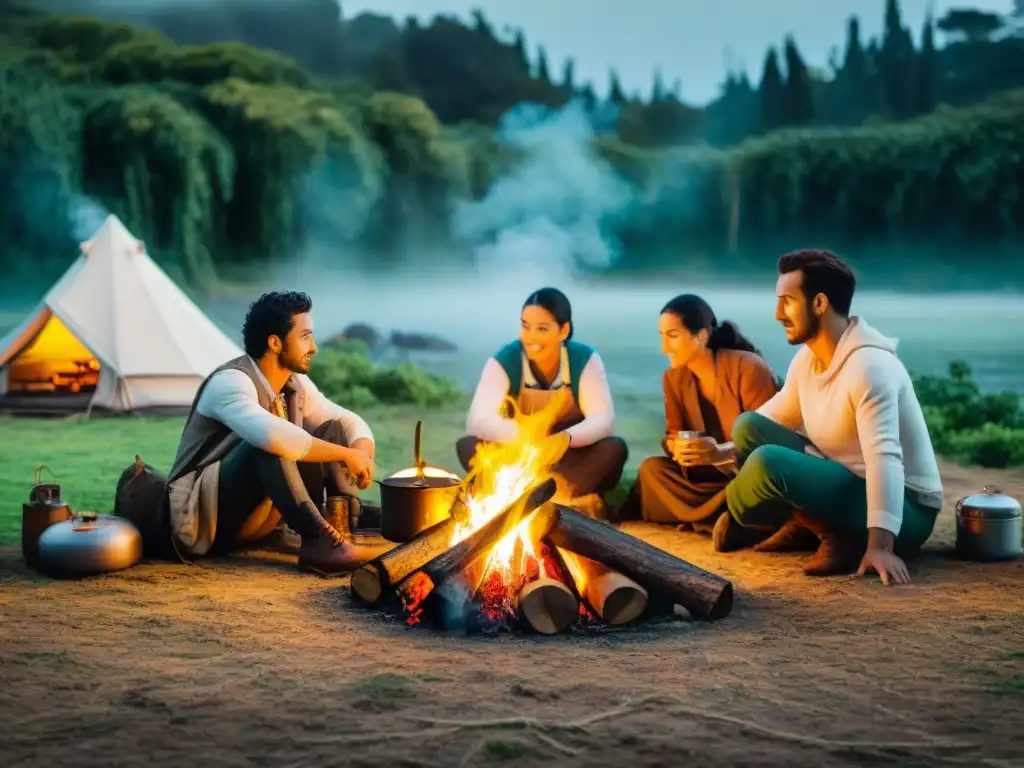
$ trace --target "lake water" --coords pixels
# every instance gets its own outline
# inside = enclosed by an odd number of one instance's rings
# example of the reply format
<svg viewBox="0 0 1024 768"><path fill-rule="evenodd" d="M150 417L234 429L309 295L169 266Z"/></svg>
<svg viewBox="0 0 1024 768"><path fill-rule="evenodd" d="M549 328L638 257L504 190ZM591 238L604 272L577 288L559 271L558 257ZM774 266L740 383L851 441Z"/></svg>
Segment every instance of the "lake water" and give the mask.
<svg viewBox="0 0 1024 768"><path fill-rule="evenodd" d="M700 294L711 304L720 320L731 319L760 348L776 371L783 376L796 349L787 344L782 328L774 319L774 283L761 288L698 287L615 282L563 287L573 305L576 338L597 347L603 357L614 393L660 396L665 359L661 354L657 326L659 309L675 294L688 291ZM348 285L343 302L336 299L337 291L314 284L305 286L313 294L320 338L354 321L367 321L385 332L396 329L440 334L459 344L459 352L441 357L419 355L416 360L454 377L466 388L472 388L488 355L517 335L521 304L532 289L544 283L479 281L469 284L441 280L413 285ZM853 310L886 335L899 339L899 356L912 372L945 374L950 360L966 359L984 389L991 391L1013 390L1024 394L1024 303L1019 295L999 293L905 295L862 290L856 295Z"/></svg>
<svg viewBox="0 0 1024 768"><path fill-rule="evenodd" d="M529 292L548 281L514 276L500 279L442 277L411 279L326 278L322 274L291 276L290 285L313 295L318 337L321 341L353 322L368 322L385 333L395 330L435 333L455 341L460 351L443 355L417 355L412 359L456 379L469 391L474 385L487 356L518 334L520 306ZM618 280L589 283L553 281L567 293L573 305L577 339L595 346L602 354L615 395L660 397L662 373L666 367L657 332L657 312L672 295L687 291L701 294L714 308L720 320L731 319L754 341L778 373L783 376L794 353L774 317L774 282L756 288L688 285L673 277L665 285ZM899 355L912 372L944 374L951 359L966 359L985 391L1024 391L1024 302L1019 294L995 293L902 294L859 289L853 310L888 336L899 338ZM237 301L199 302L236 340L250 292L255 297L260 292L255 288ZM7 304L0 316L0 326L16 323L32 302L16 307ZM396 359L387 355L382 362Z"/></svg>

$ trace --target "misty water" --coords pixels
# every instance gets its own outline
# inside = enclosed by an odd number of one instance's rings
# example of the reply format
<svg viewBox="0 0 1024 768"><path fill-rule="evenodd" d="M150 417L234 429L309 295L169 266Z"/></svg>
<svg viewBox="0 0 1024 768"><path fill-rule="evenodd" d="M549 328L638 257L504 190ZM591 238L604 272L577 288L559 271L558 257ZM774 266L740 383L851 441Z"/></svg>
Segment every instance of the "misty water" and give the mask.
<svg viewBox="0 0 1024 768"><path fill-rule="evenodd" d="M412 359L456 378L463 387L471 390L488 355L518 334L520 305L531 291L549 282L563 289L572 301L577 339L595 346L604 360L615 395L660 396L665 359L661 354L656 322L661 306L676 293L696 292L710 302L720 320L731 319L759 347L778 374L784 375L794 352L774 318L774 281L760 287L645 282L601 281L594 283L483 278L399 281L347 279L337 286L311 279L299 279L299 284L313 295L320 339L335 333L351 322L368 322L386 333L392 330L427 332L444 336L459 345L459 352L444 355L416 354ZM899 356L912 372L943 374L953 359L966 359L985 391L1024 391L1024 301L1015 293L933 293L909 295L868 290L858 291L852 310L887 335L899 339ZM392 353L382 361L396 360Z"/></svg>
<svg viewBox="0 0 1024 768"><path fill-rule="evenodd" d="M548 283L564 290L572 302L577 339L596 347L604 359L614 395L660 399L662 373L666 367L657 332L657 314L665 302L677 293L695 292L707 299L721 320L733 320L762 351L776 372L783 376L794 353L774 317L774 280L758 285L691 284L676 277L638 282L615 278L581 281L532 270L498 277L492 274L422 277L339 275L307 268L250 288L232 287L233 300L195 300L233 338L240 341L240 327L248 302L264 290L290 288L308 291L313 298L317 335L321 342L355 322L367 322L386 335L395 330L435 334L451 340L459 347L455 353L406 353L390 350L374 355L382 365L408 360L454 378L470 392L487 357L518 334L521 304L531 291ZM1024 303L1018 293L997 292L904 294L867 289L858 290L852 310L887 335L899 339L898 354L912 372L944 374L953 359L967 360L985 391L1015 391L1024 395ZM0 334L11 328L42 297L0 297Z"/></svg>

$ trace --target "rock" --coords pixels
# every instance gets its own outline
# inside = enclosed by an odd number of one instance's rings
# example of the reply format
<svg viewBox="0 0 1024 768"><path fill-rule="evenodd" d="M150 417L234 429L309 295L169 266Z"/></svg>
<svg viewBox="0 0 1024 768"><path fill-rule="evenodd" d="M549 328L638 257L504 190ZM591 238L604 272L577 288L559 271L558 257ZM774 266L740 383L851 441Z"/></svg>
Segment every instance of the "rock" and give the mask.
<svg viewBox="0 0 1024 768"><path fill-rule="evenodd" d="M380 332L374 327L364 323L355 323L348 326L338 335L333 338L343 341L348 341L357 340L363 342L369 347L377 347L384 343L384 338Z"/></svg>
<svg viewBox="0 0 1024 768"><path fill-rule="evenodd" d="M687 621L692 620L692 614L683 606L677 604L673 606L673 614L675 619L683 621Z"/></svg>
<svg viewBox="0 0 1024 768"><path fill-rule="evenodd" d="M407 333L395 331L390 334L390 344L396 348L412 350L443 352L457 351L457 346L448 340L438 336L419 333Z"/></svg>

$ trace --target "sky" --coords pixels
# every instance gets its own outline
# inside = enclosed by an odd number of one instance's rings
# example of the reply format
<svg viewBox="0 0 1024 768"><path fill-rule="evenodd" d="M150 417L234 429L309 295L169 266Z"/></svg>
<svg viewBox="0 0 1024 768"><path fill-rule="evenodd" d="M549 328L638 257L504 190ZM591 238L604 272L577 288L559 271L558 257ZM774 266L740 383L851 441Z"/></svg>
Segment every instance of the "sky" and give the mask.
<svg viewBox="0 0 1024 768"><path fill-rule="evenodd" d="M592 80L600 95L607 91L610 67L616 68L625 89L648 95L652 87L654 69L661 68L667 86L679 78L683 100L700 105L714 98L726 71L726 62L745 67L753 82L758 81L764 55L769 45L781 45L786 35L791 32L809 66L826 67L832 47L843 48L848 16L858 14L864 40L881 32L886 0L340 0L344 15L350 18L364 11L387 14L402 20L413 14L427 21L440 12L468 18L473 8L481 9L499 32L506 25L523 28L532 57L540 44L546 47L553 76L559 76L566 56L575 58L577 81ZM1014 0L900 0L903 18L917 41L929 6L938 17L951 8L971 7L1003 14L1011 10Z"/></svg>

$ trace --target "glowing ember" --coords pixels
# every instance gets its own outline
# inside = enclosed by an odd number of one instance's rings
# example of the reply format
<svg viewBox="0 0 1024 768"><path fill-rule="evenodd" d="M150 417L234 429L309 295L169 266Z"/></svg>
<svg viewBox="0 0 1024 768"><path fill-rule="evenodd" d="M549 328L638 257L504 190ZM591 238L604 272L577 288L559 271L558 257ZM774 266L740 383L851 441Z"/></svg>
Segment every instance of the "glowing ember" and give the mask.
<svg viewBox="0 0 1024 768"><path fill-rule="evenodd" d="M480 443L466 481L466 516L456 527L449 546L454 546L484 526L525 493L551 476L551 467L565 454L569 440L563 435L550 436L550 429L565 406L568 390L559 393L546 408L535 414L517 414L518 434L514 441L507 443ZM464 574L466 582L477 589L482 621L491 632L510 628L509 621L514 621L517 595L524 584L538 578L550 557L545 548L530 536L530 517L502 538ZM414 579L402 588L402 601L411 625L421 620L423 602L433 588L428 579ZM514 413L515 404L509 401Z"/></svg>
<svg viewBox="0 0 1024 768"><path fill-rule="evenodd" d="M561 459L568 447L568 438L563 434L550 435L551 428L565 408L569 390L563 390L541 411L531 414L517 414L518 435L509 443L480 443L465 482L465 514L456 525L449 547L455 546L489 523L522 496L551 476L551 468ZM517 601L523 586L544 575L572 587L574 580L585 578L571 555L560 550L553 552L531 535L530 516L504 536L460 575L463 583L474 595L482 630L491 633L518 628ZM436 586L424 574L418 574L401 587L401 598L410 624L420 623L423 615L424 603ZM585 623L592 617L581 602L580 617ZM561 488L555 499L564 503L571 501ZM510 401L513 413L516 405Z"/></svg>

